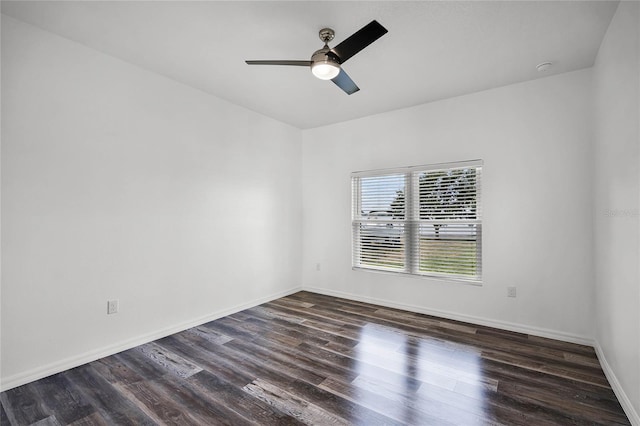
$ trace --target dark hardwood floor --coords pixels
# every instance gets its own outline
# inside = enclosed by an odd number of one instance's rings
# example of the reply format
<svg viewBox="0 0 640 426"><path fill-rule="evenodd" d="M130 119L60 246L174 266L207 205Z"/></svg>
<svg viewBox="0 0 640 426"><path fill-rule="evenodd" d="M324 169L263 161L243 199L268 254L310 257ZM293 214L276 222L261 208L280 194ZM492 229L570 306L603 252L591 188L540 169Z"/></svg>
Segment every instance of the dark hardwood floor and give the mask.
<svg viewBox="0 0 640 426"><path fill-rule="evenodd" d="M187 425L302 424L325 425L476 425L629 424L600 367L593 348L422 315L305 292L300 292L26 385L1 393L0 424L18 425L121 425L168 424Z"/></svg>

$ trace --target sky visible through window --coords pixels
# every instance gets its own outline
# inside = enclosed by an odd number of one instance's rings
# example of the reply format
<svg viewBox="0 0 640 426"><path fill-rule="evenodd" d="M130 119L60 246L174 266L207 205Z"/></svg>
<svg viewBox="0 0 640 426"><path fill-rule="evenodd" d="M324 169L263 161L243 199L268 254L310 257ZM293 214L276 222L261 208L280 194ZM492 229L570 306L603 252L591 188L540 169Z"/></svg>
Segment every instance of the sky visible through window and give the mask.
<svg viewBox="0 0 640 426"><path fill-rule="evenodd" d="M367 178L361 178L362 204L362 213L367 214L373 211L391 211L391 205L397 195L397 191L404 191L405 185L405 176L401 174L397 175L390 175L381 177L379 176Z"/></svg>

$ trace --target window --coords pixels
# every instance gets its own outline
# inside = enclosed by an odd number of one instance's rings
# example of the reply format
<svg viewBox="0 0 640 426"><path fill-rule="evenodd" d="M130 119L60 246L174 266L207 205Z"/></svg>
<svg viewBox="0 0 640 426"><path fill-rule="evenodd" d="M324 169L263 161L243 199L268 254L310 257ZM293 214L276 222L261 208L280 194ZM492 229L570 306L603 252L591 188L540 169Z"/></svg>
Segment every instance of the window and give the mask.
<svg viewBox="0 0 640 426"><path fill-rule="evenodd" d="M482 160L463 162L352 173L352 195L353 267L417 275L459 279L480 282L482 273L481 250L482 233L480 188Z"/></svg>

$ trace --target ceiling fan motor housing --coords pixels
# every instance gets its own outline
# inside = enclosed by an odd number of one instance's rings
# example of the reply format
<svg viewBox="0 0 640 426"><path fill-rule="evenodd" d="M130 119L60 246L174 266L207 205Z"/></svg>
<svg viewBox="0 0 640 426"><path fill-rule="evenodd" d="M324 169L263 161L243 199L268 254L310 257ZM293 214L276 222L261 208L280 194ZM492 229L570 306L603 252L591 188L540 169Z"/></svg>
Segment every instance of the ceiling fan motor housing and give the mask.
<svg viewBox="0 0 640 426"><path fill-rule="evenodd" d="M318 63L330 63L335 64L338 66L340 65L340 61L338 56L327 47L321 49L314 52L311 58L312 65Z"/></svg>

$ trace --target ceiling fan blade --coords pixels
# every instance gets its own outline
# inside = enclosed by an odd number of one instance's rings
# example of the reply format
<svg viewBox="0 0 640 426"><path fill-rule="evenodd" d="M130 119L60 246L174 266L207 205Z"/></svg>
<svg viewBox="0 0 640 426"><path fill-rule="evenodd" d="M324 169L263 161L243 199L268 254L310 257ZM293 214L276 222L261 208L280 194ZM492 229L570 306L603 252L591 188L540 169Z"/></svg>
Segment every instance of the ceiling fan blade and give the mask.
<svg viewBox="0 0 640 426"><path fill-rule="evenodd" d="M332 79L332 81L346 93L350 95L360 90L359 88L341 67L339 75Z"/></svg>
<svg viewBox="0 0 640 426"><path fill-rule="evenodd" d="M374 20L356 32L336 46L331 50L340 58L340 62L343 63L389 31L375 20Z"/></svg>
<svg viewBox="0 0 640 426"><path fill-rule="evenodd" d="M311 66L311 60L247 60L246 63L250 65L278 65L299 66Z"/></svg>

